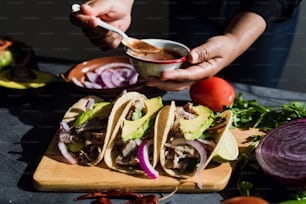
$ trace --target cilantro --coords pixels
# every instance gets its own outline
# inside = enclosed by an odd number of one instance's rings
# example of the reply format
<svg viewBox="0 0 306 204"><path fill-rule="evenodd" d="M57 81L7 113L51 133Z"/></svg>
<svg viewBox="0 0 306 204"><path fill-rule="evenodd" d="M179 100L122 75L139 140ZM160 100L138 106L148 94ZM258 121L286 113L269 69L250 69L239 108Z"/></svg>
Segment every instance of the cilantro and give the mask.
<svg viewBox="0 0 306 204"><path fill-rule="evenodd" d="M306 118L306 112L305 103L301 102L294 101L284 105L280 106L265 106L260 104L255 100L247 100L243 98L240 92L236 97L234 103L226 109L231 109L233 113L233 121L232 126L240 128L249 128L251 127L260 129L262 131L267 132L289 121L296 119L302 118Z"/></svg>

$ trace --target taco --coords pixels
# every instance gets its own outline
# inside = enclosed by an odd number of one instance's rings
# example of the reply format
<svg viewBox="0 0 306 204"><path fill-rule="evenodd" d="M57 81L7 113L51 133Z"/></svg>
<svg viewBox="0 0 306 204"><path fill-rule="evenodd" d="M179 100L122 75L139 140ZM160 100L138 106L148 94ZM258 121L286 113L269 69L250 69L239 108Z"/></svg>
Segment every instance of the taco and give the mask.
<svg viewBox="0 0 306 204"><path fill-rule="evenodd" d="M193 106L193 104L189 102L182 106L176 106L173 100L170 105L163 108L163 109L167 109L160 120L165 121L166 125L162 138L160 149L160 163L163 169L168 175L179 178L187 178L196 176L198 186L201 188L202 183L201 182L200 174L207 166L210 161L214 158L216 149L220 138L227 132L231 119L231 112L227 111L221 115L215 115L213 111L206 107L201 105Z"/></svg>
<svg viewBox="0 0 306 204"><path fill-rule="evenodd" d="M100 98L95 96L88 96L81 99L68 109L63 118L60 124L60 128L58 136L58 148L62 154L70 164L77 164L91 166L98 164L103 158L107 143L110 137L110 134L128 101L116 100L112 102L107 102ZM132 93L130 97L134 96Z"/></svg>
<svg viewBox="0 0 306 204"><path fill-rule="evenodd" d="M159 156L158 147L162 135L160 131L157 131L162 124L156 122L156 117L159 111L163 106L162 100L160 96L148 99L143 94L137 94L139 95L132 98L134 99L129 100L128 104L122 112L121 116L113 130L105 152L104 160L107 166L112 169L121 172L131 174L147 174L150 178L155 178L158 176L158 172L154 168L158 161ZM122 96L120 100L127 100L126 97L130 98L129 96L133 91Z"/></svg>

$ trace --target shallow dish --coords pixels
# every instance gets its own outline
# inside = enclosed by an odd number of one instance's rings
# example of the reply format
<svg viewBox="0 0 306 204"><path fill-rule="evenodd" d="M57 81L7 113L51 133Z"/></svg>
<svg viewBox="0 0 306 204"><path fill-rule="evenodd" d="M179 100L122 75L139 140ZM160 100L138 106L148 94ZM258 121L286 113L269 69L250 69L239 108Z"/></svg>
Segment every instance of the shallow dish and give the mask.
<svg viewBox="0 0 306 204"><path fill-rule="evenodd" d="M74 66L65 73L60 76L75 88L80 91L84 93L91 94L95 94L103 96L115 96L119 94L124 90L131 91L140 91L140 92L146 88L144 81L138 79L136 83L132 85L128 85L120 87L112 88L87 88L83 86L86 77L86 73L93 72L97 69L102 67L106 67L110 64L127 64L132 66L128 57L124 56L112 56L108 57L104 57L92 59L81 63ZM78 84L79 81L82 84ZM113 68L108 68L111 69Z"/></svg>
<svg viewBox="0 0 306 204"><path fill-rule="evenodd" d="M130 59L135 68L140 75L140 76L144 78L148 78L152 76L156 77L160 77L161 72L167 70L171 70L175 69L180 68L183 63L187 60L187 56L190 51L188 47L181 43L169 40L163 39L143 39L143 41L147 42L159 48L160 48L161 52L155 53L137 53L128 48L125 48L125 52Z"/></svg>
<svg viewBox="0 0 306 204"><path fill-rule="evenodd" d="M38 89L43 87L54 81L55 81L56 77L52 74L47 72L40 71L39 68L34 51L31 47L24 43L19 41L11 41L11 44L5 49L11 52L13 60L13 64L10 64L4 67L0 68L0 87L5 89L16 90L27 90ZM27 75L32 75L34 79L24 78Z"/></svg>

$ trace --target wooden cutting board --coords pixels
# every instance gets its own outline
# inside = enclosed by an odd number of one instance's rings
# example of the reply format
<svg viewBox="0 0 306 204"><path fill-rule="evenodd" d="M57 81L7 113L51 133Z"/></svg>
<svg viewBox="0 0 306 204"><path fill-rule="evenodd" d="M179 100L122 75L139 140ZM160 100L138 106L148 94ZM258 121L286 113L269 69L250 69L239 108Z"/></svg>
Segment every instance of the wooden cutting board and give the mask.
<svg viewBox="0 0 306 204"><path fill-rule="evenodd" d="M203 183L203 188L199 189L196 185L193 178L183 180L167 176L158 165L157 169L160 173L160 176L156 179L151 179L145 176L137 175L129 175L110 170L106 166L102 161L98 166L88 167L77 165L71 165L66 163L57 148L57 137L55 136L43 156L33 176L33 183L37 190L44 191L89 192L90 191L106 191L115 190L139 192L172 192L176 186L179 192L215 192L223 190L228 183L236 162L229 162L214 166L210 166L204 170L201 176ZM240 152L243 152L249 144L246 140L248 136L256 134L262 134L257 129L252 129L243 131L238 129L233 129L232 132L235 136L238 142Z"/></svg>

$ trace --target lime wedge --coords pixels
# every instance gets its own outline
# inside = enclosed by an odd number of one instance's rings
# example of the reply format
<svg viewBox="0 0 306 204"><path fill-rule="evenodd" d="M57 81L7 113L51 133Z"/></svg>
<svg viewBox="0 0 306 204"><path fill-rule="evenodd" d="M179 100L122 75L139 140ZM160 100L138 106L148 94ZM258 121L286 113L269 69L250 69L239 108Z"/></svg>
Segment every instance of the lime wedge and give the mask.
<svg viewBox="0 0 306 204"><path fill-rule="evenodd" d="M12 53L10 51L6 50L1 53L0 54L0 70L3 66L4 67L8 66L12 64L14 60L13 59Z"/></svg>
<svg viewBox="0 0 306 204"><path fill-rule="evenodd" d="M217 145L214 152L213 153L213 161L221 163L224 162L232 161L237 159L239 154L238 144L236 139L229 129L225 132L224 132Z"/></svg>

